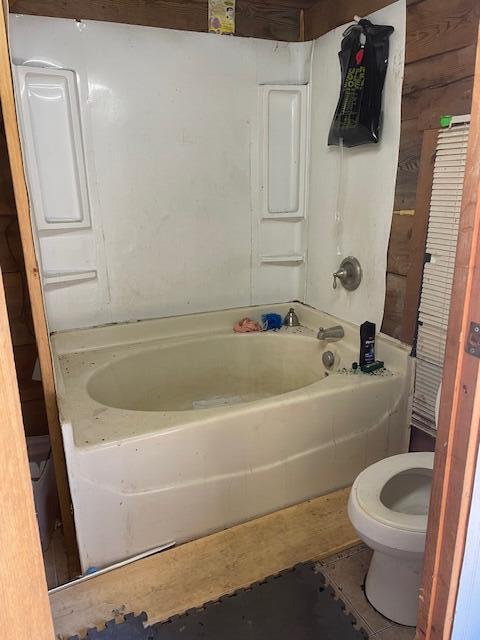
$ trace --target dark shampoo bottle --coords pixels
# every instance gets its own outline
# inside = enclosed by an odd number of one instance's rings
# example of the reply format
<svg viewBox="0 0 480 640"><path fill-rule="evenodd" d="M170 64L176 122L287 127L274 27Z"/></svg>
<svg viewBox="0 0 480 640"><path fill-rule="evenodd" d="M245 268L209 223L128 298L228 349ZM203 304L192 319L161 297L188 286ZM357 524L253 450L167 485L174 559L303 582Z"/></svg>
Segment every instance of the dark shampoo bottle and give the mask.
<svg viewBox="0 0 480 640"><path fill-rule="evenodd" d="M376 324L366 321L360 327L360 354L359 361L360 367L371 364L375 362L375 342Z"/></svg>

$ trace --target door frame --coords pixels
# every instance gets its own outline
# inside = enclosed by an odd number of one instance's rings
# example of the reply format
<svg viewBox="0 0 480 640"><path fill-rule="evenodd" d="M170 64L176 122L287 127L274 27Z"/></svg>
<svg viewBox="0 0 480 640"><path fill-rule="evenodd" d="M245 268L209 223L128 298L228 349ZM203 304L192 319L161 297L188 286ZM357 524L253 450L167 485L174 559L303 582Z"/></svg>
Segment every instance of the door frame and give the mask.
<svg viewBox="0 0 480 640"><path fill-rule="evenodd" d="M441 402L423 578L420 600L417 636L419 640L444 640L450 638L464 550L480 433L480 360L464 351L470 321L480 321L480 44L479 40L473 95L472 120L451 308L447 340L444 380ZM5 613L10 625L22 625L27 619L39 639L54 638L35 518L11 341L5 337L8 326L2 285L0 291L0 385L5 384L5 416L11 459L0 465L2 502L7 505L1 530L2 552L0 559L2 580L8 582L10 599ZM30 215L30 211L15 108L5 14L0 12L0 95L5 125L15 196L43 381L65 532L74 542L74 529L55 393L52 360L39 271L36 259ZM3 550L3 530L11 537L12 549ZM21 626L15 637L27 637L28 633ZM12 476L12 462L17 475ZM0 456L6 457L0 446Z"/></svg>
<svg viewBox="0 0 480 640"><path fill-rule="evenodd" d="M69 571L71 576L77 574L80 569L73 514L61 429L56 399L53 364L39 268L37 262L30 212L30 207L23 162L13 88L12 73L8 40L6 13L9 2L3 4L0 23L0 97L9 157L15 201L20 233L35 336L37 346L52 454Z"/></svg>
<svg viewBox="0 0 480 640"><path fill-rule="evenodd" d="M448 328L435 458L423 573L423 582L420 595L417 635L418 640L450 639L452 630L468 525L471 500L474 484L480 438L480 359L468 351L467 342L472 322L480 323L480 35L479 31L472 103L472 112L453 286Z"/></svg>
<svg viewBox="0 0 480 640"><path fill-rule="evenodd" d="M39 640L53 640L54 633L38 527L35 510L20 401L2 274L0 269L0 501L2 516L0 531L0 580L3 604L0 608L0 634L2 638L35 638Z"/></svg>

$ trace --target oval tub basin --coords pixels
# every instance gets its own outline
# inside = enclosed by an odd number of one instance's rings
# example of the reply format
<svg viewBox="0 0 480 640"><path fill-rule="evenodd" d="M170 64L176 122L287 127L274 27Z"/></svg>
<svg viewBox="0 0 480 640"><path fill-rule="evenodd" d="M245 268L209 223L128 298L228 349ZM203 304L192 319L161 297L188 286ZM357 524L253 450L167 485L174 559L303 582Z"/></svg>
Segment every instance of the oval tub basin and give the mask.
<svg viewBox="0 0 480 640"><path fill-rule="evenodd" d="M92 375L87 385L88 394L99 403L111 407L133 411L183 411L250 402L292 391L309 385L325 377L325 371L320 358L312 357L312 348L318 346L296 336L285 336L280 345L276 335L251 334L210 337L205 339L187 340L175 345L156 348L127 356L107 364Z"/></svg>

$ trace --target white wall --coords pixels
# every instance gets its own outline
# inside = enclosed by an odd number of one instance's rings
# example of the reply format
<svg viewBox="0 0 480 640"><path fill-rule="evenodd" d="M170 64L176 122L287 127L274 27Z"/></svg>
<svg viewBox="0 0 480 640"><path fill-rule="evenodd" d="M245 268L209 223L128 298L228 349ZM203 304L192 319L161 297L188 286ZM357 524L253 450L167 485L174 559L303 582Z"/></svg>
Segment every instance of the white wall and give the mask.
<svg viewBox="0 0 480 640"><path fill-rule="evenodd" d="M375 322L380 330L384 307L387 251L393 209L401 122L401 97L404 63L405 33L405 0L400 1L370 15L374 23L391 25L396 28L390 39L390 57L384 92L384 118L381 142L377 145L369 145L343 151L343 170L340 166L340 148L327 146L327 140L339 93L340 75L337 55L345 27L338 28L316 40L314 47L311 83L312 103L310 188L306 303L357 324L367 320ZM350 255L357 257L363 269L363 281L356 291L348 292L340 285L333 291L332 274L337 270L342 258ZM340 233L337 233L335 218L337 207L342 220ZM338 183L341 175L341 195L337 205Z"/></svg>
<svg viewBox="0 0 480 640"><path fill-rule="evenodd" d="M480 609L478 605L480 597L480 455L477 453L476 471L473 491L470 508L469 520L458 593L452 635L452 640L470 640L480 637Z"/></svg>
<svg viewBox="0 0 480 640"><path fill-rule="evenodd" d="M309 67L310 44L290 44L106 23L17 16L10 21L13 63L70 69L76 72L83 134L92 225L91 229L38 231L42 270L51 273L96 269L96 277L80 282L57 282L44 285L51 330L249 305L252 301L257 259L251 252L254 244L261 253L261 238L255 242L257 205L252 195L252 172L256 171L259 83L305 84ZM282 267L266 267L269 276L256 287L255 302L263 302L274 292L275 302L301 296L303 271L286 268L294 275L286 279Z"/></svg>
<svg viewBox="0 0 480 640"><path fill-rule="evenodd" d="M313 43L284 43L89 21L82 22L27 16L12 16L10 29L13 63L73 70L76 77L90 211L90 226L76 229L36 229L50 330L54 330L299 299L312 306L358 324L369 318L380 326L383 313L387 247L392 214L398 154L405 29L405 0L400 1L372 15L375 22L395 25L385 89L385 117L381 144L344 151L341 205L343 221L339 255L334 221L339 175L339 149L327 147L328 132L338 98L340 79L338 52L344 27L325 35ZM304 176L306 211L274 217L264 210L262 173L264 148L261 85L308 85L302 99L305 108L301 135L310 142L311 161L309 175ZM364 281L355 293L332 289L332 274L343 256L358 256L364 271ZM264 256L302 256L300 261L261 262ZM308 143L302 151L303 167L308 167ZM88 272L88 279L69 277L71 272Z"/></svg>

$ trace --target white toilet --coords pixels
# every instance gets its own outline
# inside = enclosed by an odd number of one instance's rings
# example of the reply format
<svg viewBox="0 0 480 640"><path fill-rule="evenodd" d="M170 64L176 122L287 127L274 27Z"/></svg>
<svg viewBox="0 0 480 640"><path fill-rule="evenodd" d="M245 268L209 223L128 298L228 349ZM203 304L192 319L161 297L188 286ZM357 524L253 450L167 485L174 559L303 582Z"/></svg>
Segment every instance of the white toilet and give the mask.
<svg viewBox="0 0 480 640"><path fill-rule="evenodd" d="M365 589L366 596L373 607L390 620L404 625L415 626L416 622L419 590L425 543L434 454L429 453L407 453L387 458L372 465L359 474L352 487L348 505L349 517L358 535L374 552L366 578Z"/></svg>

